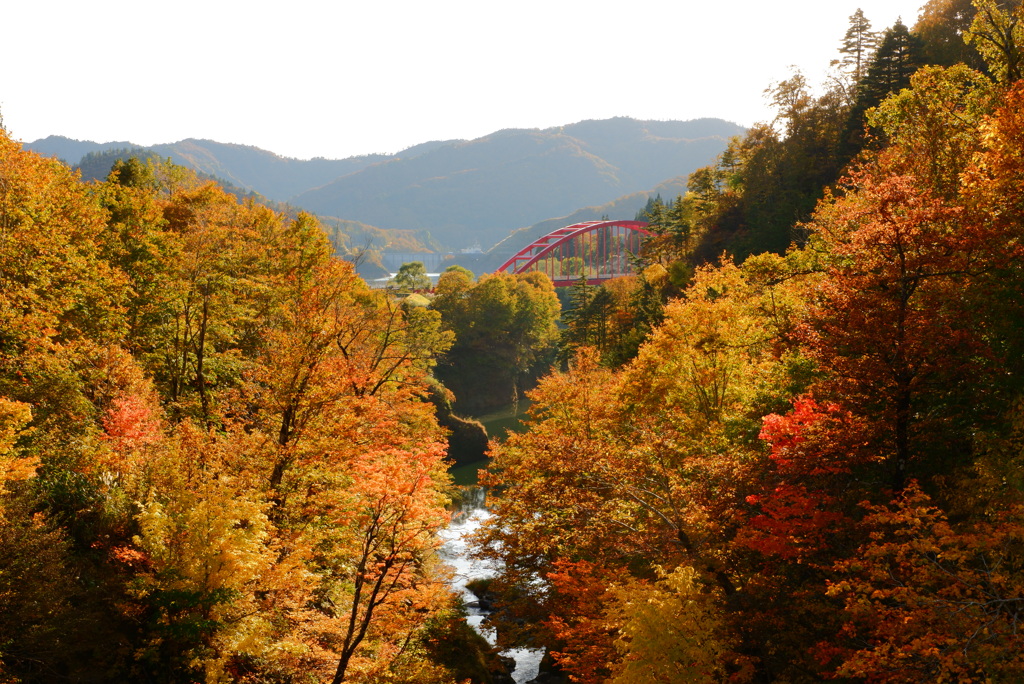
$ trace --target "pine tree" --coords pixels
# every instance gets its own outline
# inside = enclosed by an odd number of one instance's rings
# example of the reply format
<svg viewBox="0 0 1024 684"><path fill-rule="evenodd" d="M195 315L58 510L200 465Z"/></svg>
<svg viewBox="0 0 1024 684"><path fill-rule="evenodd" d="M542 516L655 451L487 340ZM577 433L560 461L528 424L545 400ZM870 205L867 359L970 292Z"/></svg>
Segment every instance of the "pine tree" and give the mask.
<svg viewBox="0 0 1024 684"><path fill-rule="evenodd" d="M909 86L911 77L921 65L923 49L920 39L913 35L900 20L894 26L886 30L870 64L857 85L856 96L843 136L843 157L850 159L861 150L865 142L865 117L868 110L880 104L889 95Z"/></svg>
<svg viewBox="0 0 1024 684"><path fill-rule="evenodd" d="M855 83L859 83L866 74L871 56L878 46L879 38L877 33L871 31L871 24L859 7L854 14L849 18L850 26L843 39L842 45L839 51L843 56L840 62L841 67L850 73Z"/></svg>
<svg viewBox="0 0 1024 684"><path fill-rule="evenodd" d="M910 78L920 65L921 46L919 40L913 36L900 20L895 25L886 31L871 63L859 84L858 93L858 106L865 105L864 109L877 105L890 94L909 86Z"/></svg>

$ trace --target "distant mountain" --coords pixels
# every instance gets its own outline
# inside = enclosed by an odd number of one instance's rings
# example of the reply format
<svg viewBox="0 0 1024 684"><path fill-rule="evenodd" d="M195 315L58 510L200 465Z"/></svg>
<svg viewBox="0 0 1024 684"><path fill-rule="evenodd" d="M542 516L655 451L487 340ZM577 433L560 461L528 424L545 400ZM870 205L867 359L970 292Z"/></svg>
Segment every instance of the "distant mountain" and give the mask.
<svg viewBox="0 0 1024 684"><path fill-rule="evenodd" d="M251 189L273 200L282 201L341 176L360 170L370 165L391 158L386 155L369 155L337 160L319 158L301 160L283 157L256 147L221 143L208 140L187 139L176 143L151 146L153 150L177 164L214 176L225 179L238 186Z"/></svg>
<svg viewBox="0 0 1024 684"><path fill-rule="evenodd" d="M86 154L109 151L115 149L132 149L140 147L128 141L100 143L70 139L62 136L52 135L24 145L25 148L33 151L45 157L53 157L62 160L70 166L76 165Z"/></svg>
<svg viewBox="0 0 1024 684"><path fill-rule="evenodd" d="M239 188L254 191L274 201L281 202L310 189L323 185L337 178L360 170L372 164L398 158L400 155L366 155L337 160L318 158L303 160L283 157L256 147L196 139L188 139L173 143L159 144L144 148L129 142L115 142L101 143L74 140L60 136L50 136L24 146L45 156L56 157L73 166L79 164L86 155L126 149L138 150L142 149L208 176L222 179ZM420 144L401 152L401 156L413 156L436 149L450 141L436 141Z"/></svg>
<svg viewBox="0 0 1024 684"><path fill-rule="evenodd" d="M83 181L101 181L108 178L117 161L134 157L141 160L163 161L164 156L150 148L132 147L108 149L101 151L88 152L73 168L79 171ZM219 184L224 190L242 200L252 199L289 216L296 216L300 210L283 203L272 200L249 188L240 187L231 181L203 171L194 171L197 177L204 181L213 181Z"/></svg>
<svg viewBox="0 0 1024 684"><path fill-rule="evenodd" d="M131 145L132 146L91 151L84 155L77 163L64 161L80 171L82 180L87 182L98 180L102 181L108 178L114 165L117 161L134 157L144 161L151 159L161 159L160 155L149 149Z"/></svg>
<svg viewBox="0 0 1024 684"><path fill-rule="evenodd" d="M714 160L730 137L744 133L742 127L716 118L688 121L642 121L626 118L587 121L546 129L508 129L471 141L436 141L419 144L395 155L369 155L339 160L286 158L255 147L192 139L145 148L165 158L238 187L324 216L394 230L418 232L423 240L456 250L476 244L488 250L511 232L553 217L568 216L582 207L598 207L633 194L646 196L660 183L681 178ZM75 165L87 154L136 147L130 142L93 143L52 136L24 146Z"/></svg>
<svg viewBox="0 0 1024 684"><path fill-rule="evenodd" d="M473 141L450 143L414 157L398 158L373 164L292 198L289 202L319 214L339 216L382 227L429 231L432 238L447 247L462 248L477 243L489 248L514 230L553 216L564 216L583 206L599 205L628 194L647 191L667 179L684 176L709 163L723 150L729 137L743 133L741 126L712 118L686 122L656 122L619 118L540 130L504 130Z"/></svg>

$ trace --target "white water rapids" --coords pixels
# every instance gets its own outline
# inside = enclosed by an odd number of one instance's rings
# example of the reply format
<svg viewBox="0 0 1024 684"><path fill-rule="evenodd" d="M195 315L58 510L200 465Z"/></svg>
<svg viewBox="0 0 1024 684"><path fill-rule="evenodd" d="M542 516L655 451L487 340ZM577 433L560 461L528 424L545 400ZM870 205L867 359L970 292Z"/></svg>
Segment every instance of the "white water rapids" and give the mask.
<svg viewBox="0 0 1024 684"><path fill-rule="evenodd" d="M472 557L469 541L470 537L490 515L485 506L485 495L482 487L467 488L466 500L462 508L454 513L449 527L440 534L444 542L440 555L455 570L452 582L453 588L462 594L467 606L469 624L488 640L493 646L495 639L494 631L483 624L486 612L476 607L477 598L465 586L470 580L491 577L495 572L494 567L479 559ZM500 654L515 659L516 667L512 674L514 681L518 684L524 684L538 676L540 661L543 655L543 649L511 649Z"/></svg>

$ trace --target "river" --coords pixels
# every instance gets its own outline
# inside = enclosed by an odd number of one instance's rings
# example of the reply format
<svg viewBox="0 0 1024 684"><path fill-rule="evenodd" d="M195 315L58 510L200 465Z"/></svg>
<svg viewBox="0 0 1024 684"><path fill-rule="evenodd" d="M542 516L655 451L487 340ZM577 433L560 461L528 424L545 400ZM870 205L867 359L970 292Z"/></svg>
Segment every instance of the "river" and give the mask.
<svg viewBox="0 0 1024 684"><path fill-rule="evenodd" d="M463 505L453 515L451 524L440 534L444 542L440 555L454 570L452 584L454 589L461 593L467 606L469 624L488 640L493 646L496 634L484 624L487 613L477 606L477 597L465 587L470 581L495 575L495 568L479 558L473 557L470 538L491 515L485 504L486 493L482 487L466 487ZM524 684L537 677L541 660L544 653L543 649L510 649L500 654L514 660L516 665L512 673L513 680L518 684Z"/></svg>
<svg viewBox="0 0 1024 684"><path fill-rule="evenodd" d="M529 399L522 399L516 404L510 405L496 411L473 418L483 424L489 437L503 441L508 432L518 432L524 429L522 421L530 404ZM484 460L455 467L450 470L454 484L461 486L472 486L477 484L477 471L486 468L488 461Z"/></svg>
<svg viewBox="0 0 1024 684"><path fill-rule="evenodd" d="M471 580L494 576L496 569L482 560L473 557L470 538L491 515L486 506L486 491L477 485L477 471L487 467L487 460L452 468L453 482L462 487L464 494L462 507L453 513L451 525L441 533L444 544L440 554L454 570L453 588L461 593L468 608L468 622L493 645L496 636L484 623L486 612L477 607L477 597L465 587ZM521 420L528 406L528 401L523 400L517 404L477 418L486 428L489 436L502 440L508 431L522 430ZM516 664L512 677L517 684L524 684L537 677L544 649L511 649L501 654L514 659Z"/></svg>

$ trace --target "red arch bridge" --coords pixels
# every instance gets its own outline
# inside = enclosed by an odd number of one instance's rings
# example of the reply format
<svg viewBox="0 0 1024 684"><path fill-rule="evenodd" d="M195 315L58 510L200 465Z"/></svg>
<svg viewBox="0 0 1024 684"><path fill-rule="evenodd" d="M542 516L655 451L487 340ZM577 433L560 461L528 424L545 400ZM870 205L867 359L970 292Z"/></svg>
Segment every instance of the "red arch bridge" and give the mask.
<svg viewBox="0 0 1024 684"><path fill-rule="evenodd" d="M610 279L634 273L629 257L630 253L637 253L644 238L650 234L646 222L602 220L579 223L558 229L534 241L505 262L498 270L515 274L536 270L548 275L556 287L572 285L585 276L589 285L596 285Z"/></svg>

